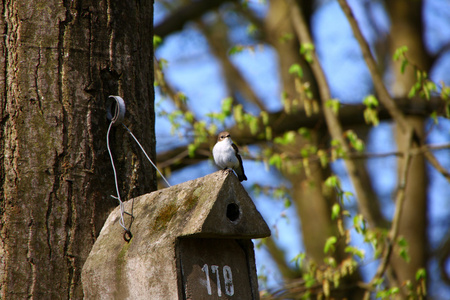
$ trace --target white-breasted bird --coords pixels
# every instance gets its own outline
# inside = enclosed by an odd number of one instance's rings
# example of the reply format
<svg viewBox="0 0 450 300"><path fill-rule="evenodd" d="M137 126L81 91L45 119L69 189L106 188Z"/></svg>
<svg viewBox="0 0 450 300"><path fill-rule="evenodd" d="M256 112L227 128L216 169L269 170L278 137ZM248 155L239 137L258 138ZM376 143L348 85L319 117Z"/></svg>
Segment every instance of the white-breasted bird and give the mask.
<svg viewBox="0 0 450 300"><path fill-rule="evenodd" d="M241 156L237 147L232 141L229 132L224 131L224 132L219 133L217 142L213 148L213 157L216 164L217 165L224 170L229 168L234 170L238 177L239 181L247 180L244 170Z"/></svg>

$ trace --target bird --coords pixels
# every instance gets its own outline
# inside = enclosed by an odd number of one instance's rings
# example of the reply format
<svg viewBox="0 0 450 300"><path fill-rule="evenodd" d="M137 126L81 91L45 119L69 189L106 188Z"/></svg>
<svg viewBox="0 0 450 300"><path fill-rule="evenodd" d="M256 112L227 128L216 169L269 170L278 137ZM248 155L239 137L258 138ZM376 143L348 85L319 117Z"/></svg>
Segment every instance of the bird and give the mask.
<svg viewBox="0 0 450 300"><path fill-rule="evenodd" d="M245 174L241 156L237 147L230 138L230 132L224 131L219 133L217 141L213 148L213 157L216 164L217 165L224 170L229 169L233 169L237 176L240 182L248 179Z"/></svg>

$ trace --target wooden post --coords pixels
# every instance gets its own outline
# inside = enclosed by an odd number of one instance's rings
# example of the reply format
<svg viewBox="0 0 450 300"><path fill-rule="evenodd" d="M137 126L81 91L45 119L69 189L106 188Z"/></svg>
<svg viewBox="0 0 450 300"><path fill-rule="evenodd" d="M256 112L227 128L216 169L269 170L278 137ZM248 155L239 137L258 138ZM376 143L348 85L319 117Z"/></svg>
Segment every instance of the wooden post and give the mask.
<svg viewBox="0 0 450 300"><path fill-rule="evenodd" d="M82 280L85 299L252 299L259 299L258 287L252 238L262 238L270 235L269 228L255 207L251 199L234 174L224 171L219 171L210 175L135 198L125 203L126 212L133 208L134 221L131 230L134 236L128 244L122 239L123 229L119 226L120 210L114 210L107 220L83 268Z"/></svg>

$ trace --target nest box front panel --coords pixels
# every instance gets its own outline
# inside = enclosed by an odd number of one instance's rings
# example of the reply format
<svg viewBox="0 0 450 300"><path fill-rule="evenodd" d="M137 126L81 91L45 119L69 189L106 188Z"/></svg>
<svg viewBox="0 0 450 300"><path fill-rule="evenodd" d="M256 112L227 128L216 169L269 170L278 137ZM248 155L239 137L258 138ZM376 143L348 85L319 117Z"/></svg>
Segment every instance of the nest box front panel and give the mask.
<svg viewBox="0 0 450 300"><path fill-rule="evenodd" d="M183 298L188 300L203 299L259 299L253 248L252 240L220 239L194 238L180 238L178 245L178 255L181 279L180 281Z"/></svg>

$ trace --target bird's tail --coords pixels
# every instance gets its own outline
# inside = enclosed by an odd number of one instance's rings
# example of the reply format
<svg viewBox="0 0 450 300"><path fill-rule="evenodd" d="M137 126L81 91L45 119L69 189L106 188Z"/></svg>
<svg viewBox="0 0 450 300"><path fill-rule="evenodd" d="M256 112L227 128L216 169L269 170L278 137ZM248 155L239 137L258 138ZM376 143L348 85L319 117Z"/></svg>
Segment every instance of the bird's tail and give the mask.
<svg viewBox="0 0 450 300"><path fill-rule="evenodd" d="M241 167L234 170L235 171L238 178L240 182L244 181L245 180L246 182L247 178L245 174L244 171L244 170L242 166L242 165L241 163Z"/></svg>

